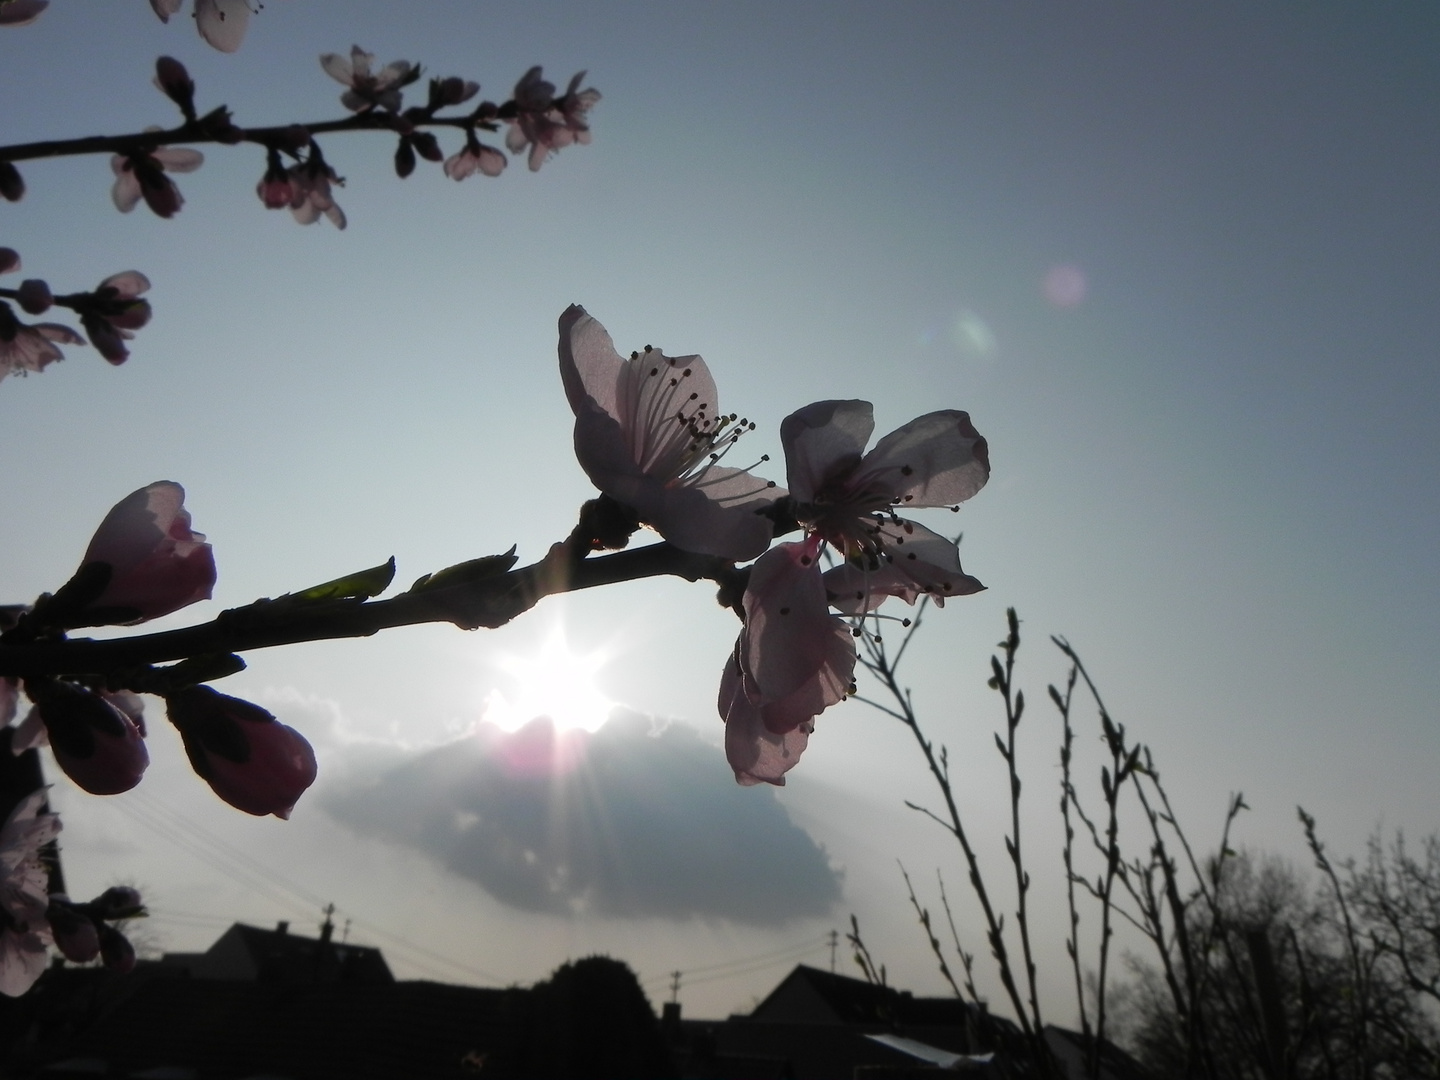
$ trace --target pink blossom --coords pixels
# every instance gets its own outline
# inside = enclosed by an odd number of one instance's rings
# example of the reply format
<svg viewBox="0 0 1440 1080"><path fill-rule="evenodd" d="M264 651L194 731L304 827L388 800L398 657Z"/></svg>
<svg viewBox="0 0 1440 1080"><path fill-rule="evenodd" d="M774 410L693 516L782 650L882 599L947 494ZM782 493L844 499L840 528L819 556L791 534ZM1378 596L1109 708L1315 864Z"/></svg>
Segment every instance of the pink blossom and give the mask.
<svg viewBox="0 0 1440 1080"><path fill-rule="evenodd" d="M635 510L640 519L681 549L733 560L751 559L765 550L773 534L773 524L763 513L784 491L744 470L721 467L715 462L749 425L719 411L717 390L707 367L699 356L668 357L651 347L623 361L605 328L578 306L570 306L559 320L559 359L563 384L575 417L574 444L579 463L599 490Z"/></svg>
<svg viewBox="0 0 1440 1080"><path fill-rule="evenodd" d="M41 812L46 796L42 788L22 799L0 829L0 908L3 912L5 928L0 934L0 993L13 997L24 994L43 972L46 966L50 930L45 918L48 903L49 874L41 858L40 849L56 838L61 828L59 818L55 814Z"/></svg>
<svg viewBox="0 0 1440 1080"><path fill-rule="evenodd" d="M168 717L179 731L193 768L225 802L247 813L288 818L299 797L315 781L318 766L310 744L295 730L278 722L272 714L253 703L219 693L202 684L166 696Z"/></svg>
<svg viewBox="0 0 1440 1080"><path fill-rule="evenodd" d="M478 171L484 175L492 177L498 176L509 162L499 150L479 142L471 130L467 135L466 146L460 151L445 160L443 167L445 174L456 181L463 180Z"/></svg>
<svg viewBox="0 0 1440 1080"><path fill-rule="evenodd" d="M0 301L0 380L12 372L23 375L31 371L40 371L50 363L63 359L63 354L55 344L85 344L84 339L70 327L54 323L27 324L19 321L8 303ZM31 314L37 314L49 307L49 288L43 281L28 280L21 283L18 291L20 304ZM18 271L22 264L20 256L14 249L0 246L0 274Z"/></svg>
<svg viewBox="0 0 1440 1080"><path fill-rule="evenodd" d="M565 95L556 100L554 85L543 79L541 66L534 66L516 84L513 95L515 112L506 135L506 147L517 155L530 146L528 162L531 171L537 171L552 153L573 143L587 144L592 140L587 120L588 112L602 96L593 87L579 92L578 87L586 72L581 71L573 77Z"/></svg>
<svg viewBox="0 0 1440 1080"><path fill-rule="evenodd" d="M373 75L371 69L375 57L357 45L352 47L349 58L333 53L322 54L320 58L321 67L334 79L349 88L341 97L342 104L351 111L362 112L378 107L393 113L399 112L402 98L400 88L412 81L412 65L406 61L394 61Z"/></svg>
<svg viewBox="0 0 1440 1080"><path fill-rule="evenodd" d="M85 345L85 339L72 329L57 323L26 324L19 321L8 304L0 301L0 380L12 373L23 375L33 371L40 371L53 362L63 359L64 355L55 343Z"/></svg>
<svg viewBox="0 0 1440 1080"><path fill-rule="evenodd" d="M124 213L132 212L142 198L154 213L163 218L171 218L185 202L178 188L166 173L188 173L199 168L204 159L202 152L188 148L161 147L150 151L138 151L125 155L112 155L111 166L116 178L112 191L112 198L117 208Z"/></svg>
<svg viewBox="0 0 1440 1080"><path fill-rule="evenodd" d="M818 714L844 697L852 683L856 652L849 625L830 612L818 562L821 540L815 535L803 541L776 545L754 563L743 600L745 623L721 679L719 710L727 724L726 753L740 783L783 783L783 774L797 762Z"/></svg>
<svg viewBox="0 0 1440 1080"><path fill-rule="evenodd" d="M96 531L81 564L104 563L111 569L107 584L81 615L93 621L73 625L130 624L156 618L211 596L216 577L212 548L203 535L191 530L191 517L183 507L184 491L178 483L160 480L132 493L112 508Z"/></svg>
<svg viewBox="0 0 1440 1080"><path fill-rule="evenodd" d="M49 0L4 0L0 5L0 26L20 27L34 23L49 5Z"/></svg>
<svg viewBox="0 0 1440 1080"><path fill-rule="evenodd" d="M103 696L65 682L26 683L27 693L36 703L31 715L17 733L16 744L22 741L23 729L34 726L33 716L38 713L57 764L76 785L94 795L110 795L128 791L139 783L150 761L141 733L129 715Z"/></svg>
<svg viewBox="0 0 1440 1080"><path fill-rule="evenodd" d="M873 406L865 401L820 401L797 411L782 421L781 432L796 517L804 526L836 548L846 562L826 579L840 609L856 615L875 607L885 596L896 595L910 602L924 592L941 605L946 596L977 592L984 586L961 570L954 544L928 529L897 515L896 509L955 505L971 497L985 484L990 472L987 443L972 426L968 414L954 410L932 412L907 423L863 452L873 430Z"/></svg>
<svg viewBox="0 0 1440 1080"><path fill-rule="evenodd" d="M138 271L130 270L108 276L94 291L88 304L80 310L82 325L90 336L90 344L109 362L116 365L123 363L131 355L125 342L134 339L134 332L149 323L153 310L148 301L138 298L152 286L147 277Z"/></svg>
<svg viewBox="0 0 1440 1080"><path fill-rule="evenodd" d="M194 15L198 31L203 39L217 50L229 53L237 51L243 41L252 11L249 0L195 0ZM162 22L167 22L183 5L183 0L150 0L153 9Z"/></svg>
<svg viewBox="0 0 1440 1080"><path fill-rule="evenodd" d="M318 147L313 142L307 160L290 168L292 188L290 207L295 220L304 225L314 224L322 214L337 228L343 230L348 222L344 213L333 198L330 185L344 183L321 156Z"/></svg>

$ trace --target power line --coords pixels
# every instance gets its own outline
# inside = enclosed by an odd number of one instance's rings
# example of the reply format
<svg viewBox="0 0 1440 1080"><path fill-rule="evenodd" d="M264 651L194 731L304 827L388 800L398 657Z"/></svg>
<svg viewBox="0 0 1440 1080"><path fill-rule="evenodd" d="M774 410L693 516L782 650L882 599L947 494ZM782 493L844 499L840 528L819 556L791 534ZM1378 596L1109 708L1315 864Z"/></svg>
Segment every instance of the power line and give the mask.
<svg viewBox="0 0 1440 1080"><path fill-rule="evenodd" d="M135 792L131 797L114 803L134 819L183 850L255 893L287 910L302 911L307 915L324 906L327 901L285 877L244 851L189 819L184 818L143 792ZM394 951L409 954L410 963L438 978L446 968L473 980L504 986L509 981L493 973L431 950L378 925L347 912L354 924L390 942ZM437 963L444 966L438 972Z"/></svg>

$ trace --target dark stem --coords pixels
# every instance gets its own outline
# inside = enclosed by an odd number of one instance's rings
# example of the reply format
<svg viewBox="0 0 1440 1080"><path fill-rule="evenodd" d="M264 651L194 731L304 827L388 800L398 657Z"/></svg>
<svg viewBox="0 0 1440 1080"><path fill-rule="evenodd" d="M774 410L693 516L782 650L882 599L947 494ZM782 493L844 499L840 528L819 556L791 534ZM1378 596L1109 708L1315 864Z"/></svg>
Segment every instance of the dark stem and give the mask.
<svg viewBox="0 0 1440 1080"><path fill-rule="evenodd" d="M369 636L385 628L445 621L467 629L500 627L532 607L545 596L662 575L674 575L693 581L706 578L733 589L743 572L721 558L688 553L665 542L592 558L574 558L568 544L557 544L546 558L534 564L476 581L404 593L391 599L367 602L345 599L297 602L266 600L224 611L211 622L182 629L107 640L83 638L0 645L0 676L104 675L130 668L206 655L233 653L309 641Z"/></svg>

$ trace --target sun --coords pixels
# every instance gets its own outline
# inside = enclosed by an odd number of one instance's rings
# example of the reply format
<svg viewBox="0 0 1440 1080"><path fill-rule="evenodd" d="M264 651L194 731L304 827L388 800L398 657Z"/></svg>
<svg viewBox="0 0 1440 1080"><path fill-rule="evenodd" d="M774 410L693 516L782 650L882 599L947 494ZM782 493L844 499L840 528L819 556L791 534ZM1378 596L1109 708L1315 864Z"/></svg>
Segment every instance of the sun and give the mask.
<svg viewBox="0 0 1440 1080"><path fill-rule="evenodd" d="M488 695L483 719L507 731L515 731L538 717L549 716L558 731L576 730L596 731L605 723L616 703L605 697L596 684L595 677L607 659L603 653L578 654L570 649L562 629L556 628L537 653L527 656L504 655L498 663L513 680L513 692L507 693L497 688Z"/></svg>

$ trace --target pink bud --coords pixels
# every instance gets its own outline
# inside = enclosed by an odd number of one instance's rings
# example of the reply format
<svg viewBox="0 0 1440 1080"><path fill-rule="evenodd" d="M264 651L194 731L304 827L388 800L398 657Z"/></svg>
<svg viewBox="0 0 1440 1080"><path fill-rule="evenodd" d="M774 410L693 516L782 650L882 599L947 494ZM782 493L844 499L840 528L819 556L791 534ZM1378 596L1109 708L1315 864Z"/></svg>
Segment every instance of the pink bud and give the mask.
<svg viewBox="0 0 1440 1080"><path fill-rule="evenodd" d="M156 62L155 85L178 105L188 120L195 119L193 104L195 85L187 70L181 62L169 56L160 56Z"/></svg>
<svg viewBox="0 0 1440 1080"><path fill-rule="evenodd" d="M223 800L246 813L287 818L301 794L316 780L317 765L312 746L295 730L278 722L268 711L243 699L227 696L201 684L166 696L168 717L179 731L193 768Z"/></svg>
<svg viewBox="0 0 1440 1080"><path fill-rule="evenodd" d="M52 895L46 917L52 931L56 946L67 959L76 963L84 963L94 960L100 952L100 941L95 922L63 897Z"/></svg>
<svg viewBox="0 0 1440 1080"><path fill-rule="evenodd" d="M125 935L108 924L101 924L98 930L100 941L100 953L104 966L121 974L127 974L135 968L136 956L133 946Z"/></svg>
<svg viewBox="0 0 1440 1080"><path fill-rule="evenodd" d="M90 794L108 795L128 791L139 783L149 763L148 752L137 728L128 716L95 694L67 683L27 680L26 688L45 726L56 761L71 780Z"/></svg>
<svg viewBox="0 0 1440 1080"><path fill-rule="evenodd" d="M175 482L160 481L131 493L107 514L88 547L83 563L101 562L110 565L111 576L101 595L87 607L96 616L105 615L105 623L134 623L162 616L212 595L216 574L212 550L202 534L192 531L190 514L183 508L184 489Z"/></svg>

